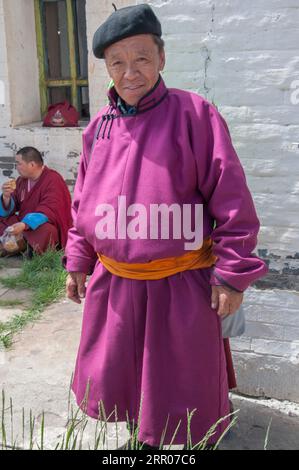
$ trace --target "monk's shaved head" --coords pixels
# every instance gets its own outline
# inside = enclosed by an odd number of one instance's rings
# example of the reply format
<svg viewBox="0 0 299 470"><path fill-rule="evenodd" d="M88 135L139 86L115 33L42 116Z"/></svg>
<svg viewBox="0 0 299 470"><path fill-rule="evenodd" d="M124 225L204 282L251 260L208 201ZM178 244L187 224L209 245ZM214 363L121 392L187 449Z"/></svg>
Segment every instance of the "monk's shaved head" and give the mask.
<svg viewBox="0 0 299 470"><path fill-rule="evenodd" d="M37 149L33 147L28 146L20 149L17 153L17 155L20 155L24 161L28 163L31 162L35 162L37 165L42 166L43 164L43 159L41 154Z"/></svg>

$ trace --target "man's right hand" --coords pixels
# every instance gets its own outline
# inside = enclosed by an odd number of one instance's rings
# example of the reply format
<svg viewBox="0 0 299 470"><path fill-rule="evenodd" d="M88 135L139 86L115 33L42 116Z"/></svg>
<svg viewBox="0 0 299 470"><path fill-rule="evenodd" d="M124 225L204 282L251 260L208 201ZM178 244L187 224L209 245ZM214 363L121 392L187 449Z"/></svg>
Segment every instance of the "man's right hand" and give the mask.
<svg viewBox="0 0 299 470"><path fill-rule="evenodd" d="M79 304L81 303L81 298L84 298L86 293L86 288L85 286L87 274L79 272L70 272L67 277L66 284L66 296L73 301Z"/></svg>
<svg viewBox="0 0 299 470"><path fill-rule="evenodd" d="M12 186L11 182L7 181L9 182L5 182L2 186L2 191L3 197L5 201L9 201L12 194L14 192L14 188Z"/></svg>

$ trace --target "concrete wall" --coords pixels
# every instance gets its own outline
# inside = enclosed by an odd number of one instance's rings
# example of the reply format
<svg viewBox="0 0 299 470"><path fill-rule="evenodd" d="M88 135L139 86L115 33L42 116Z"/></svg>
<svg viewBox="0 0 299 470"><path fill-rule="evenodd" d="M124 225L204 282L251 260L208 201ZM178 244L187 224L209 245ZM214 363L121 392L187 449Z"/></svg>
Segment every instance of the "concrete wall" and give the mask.
<svg viewBox="0 0 299 470"><path fill-rule="evenodd" d="M152 0L151 4L162 22L166 44L167 60L164 77L168 85L196 91L216 104L228 123L235 146L244 167L262 225L259 238L259 254L269 262L270 274L245 293L245 305L247 328L244 336L231 341L240 391L252 395L276 397L299 401L299 240L298 204L299 200L299 121L299 62L298 39L299 3L294 0L256 0L250 3L237 0L198 1L192 0Z"/></svg>
<svg viewBox="0 0 299 470"><path fill-rule="evenodd" d="M298 313L299 225L297 214L299 186L299 125L298 121L299 99L299 63L298 40L299 0L255 0L248 2L237 0L154 0L150 2L162 23L166 45L167 63L163 75L167 85L195 91L216 104L228 123L234 144L244 167L262 225L257 253L269 262L270 274L245 292L245 308L248 322L245 336L231 341L237 372L239 390L244 393L299 401L299 317ZM32 144L45 152L46 163L60 170L72 188L75 179L81 145L81 129L42 129L39 123L29 125L24 112L24 100L34 100L36 110L38 91L36 72L35 39L31 32L28 41L22 33L11 43L10 39L23 25L20 13L15 18L9 11L17 0L0 0L0 45L0 78L5 86L6 103L0 107L0 182L13 171L13 158L17 147ZM92 36L97 27L112 11L111 0L87 0L87 38L89 54L89 85L91 116L106 102L106 89L109 80L103 62L95 59L91 51ZM17 66L27 66L15 59L22 49L32 63L32 75L22 75ZM32 23L33 0L18 1L19 7L29 6L25 13L26 24ZM116 2L118 8L140 2L123 0Z"/></svg>
<svg viewBox="0 0 299 470"><path fill-rule="evenodd" d="M40 119L39 79L37 55L36 52L36 41L34 11L34 2L26 0L5 0L3 3L3 10L5 21L6 43L6 47L8 62L9 95L10 99L11 121L12 126L29 123Z"/></svg>
<svg viewBox="0 0 299 470"><path fill-rule="evenodd" d="M3 1L4 0L0 0L0 79L1 85L0 108L0 128L8 128L11 122L10 103L10 96L8 74L8 67L7 52L6 39L4 18ZM4 149L0 148L1 156Z"/></svg>

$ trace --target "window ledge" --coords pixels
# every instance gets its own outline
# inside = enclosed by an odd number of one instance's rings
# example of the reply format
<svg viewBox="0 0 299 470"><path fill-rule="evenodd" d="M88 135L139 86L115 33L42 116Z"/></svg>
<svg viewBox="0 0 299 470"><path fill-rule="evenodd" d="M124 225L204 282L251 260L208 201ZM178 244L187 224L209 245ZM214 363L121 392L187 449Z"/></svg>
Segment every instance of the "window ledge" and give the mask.
<svg viewBox="0 0 299 470"><path fill-rule="evenodd" d="M88 125L90 121L86 120L82 120L78 122L79 126L77 127L43 127L43 122L41 121L34 122L20 125L12 126L12 129L19 130L17 129L23 130L27 129L30 130L41 129L45 131L49 131L49 132L53 130L57 131L68 131L72 130L77 131L81 131L85 129Z"/></svg>

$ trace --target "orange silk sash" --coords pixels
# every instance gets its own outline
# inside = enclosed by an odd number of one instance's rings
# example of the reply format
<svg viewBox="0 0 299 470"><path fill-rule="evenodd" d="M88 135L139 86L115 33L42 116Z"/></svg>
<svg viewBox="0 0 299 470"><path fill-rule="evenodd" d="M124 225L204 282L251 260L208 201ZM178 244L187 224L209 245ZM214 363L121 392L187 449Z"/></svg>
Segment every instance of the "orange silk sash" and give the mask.
<svg viewBox="0 0 299 470"><path fill-rule="evenodd" d="M212 252L213 240L209 237L204 240L201 248L191 251L179 256L156 259L145 263L135 263L119 262L100 253L97 253L99 260L109 272L115 275L126 278L140 280L156 280L164 278L186 270L192 270L210 267L216 262L217 258Z"/></svg>

